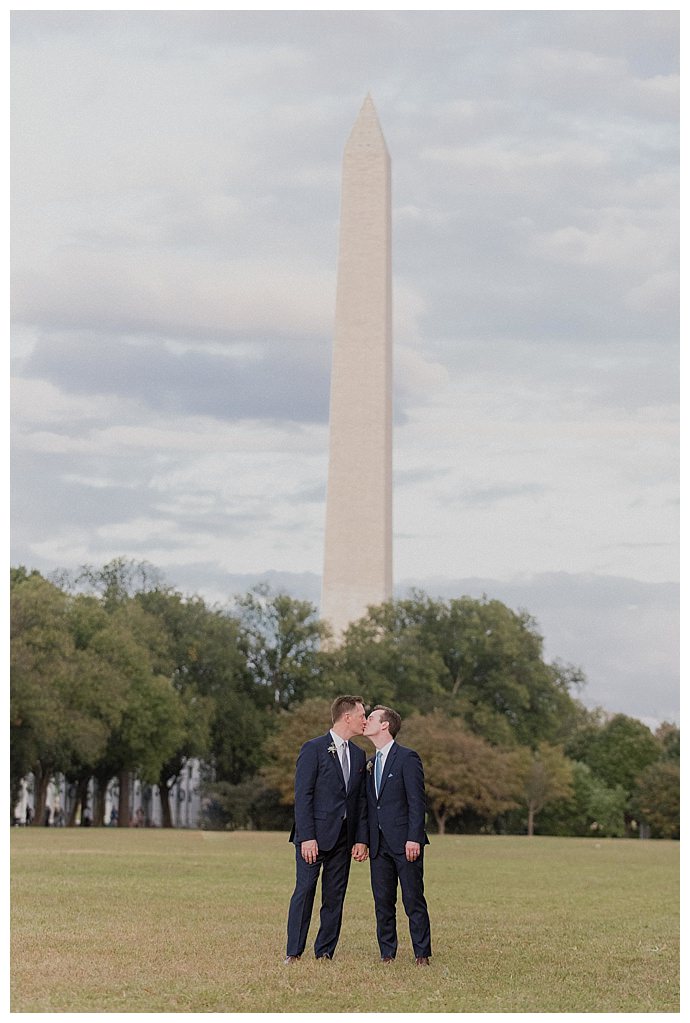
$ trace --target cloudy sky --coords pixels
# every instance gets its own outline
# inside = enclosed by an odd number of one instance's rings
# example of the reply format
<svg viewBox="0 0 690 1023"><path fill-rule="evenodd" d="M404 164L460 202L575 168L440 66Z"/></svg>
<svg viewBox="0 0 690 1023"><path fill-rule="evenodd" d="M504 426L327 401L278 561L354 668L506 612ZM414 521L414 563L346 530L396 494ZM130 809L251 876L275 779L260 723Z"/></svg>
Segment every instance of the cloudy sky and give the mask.
<svg viewBox="0 0 690 1023"><path fill-rule="evenodd" d="M13 563L49 572L123 556L151 562L180 590L223 602L262 576L318 603L323 541L330 357L335 292L341 155L366 92L372 93L392 158L395 304L394 571L398 594L415 584L435 596L489 595L535 615L550 658L578 664L588 677L583 701L655 723L678 719L678 12L317 12L24 12L12 17L13 235Z"/></svg>

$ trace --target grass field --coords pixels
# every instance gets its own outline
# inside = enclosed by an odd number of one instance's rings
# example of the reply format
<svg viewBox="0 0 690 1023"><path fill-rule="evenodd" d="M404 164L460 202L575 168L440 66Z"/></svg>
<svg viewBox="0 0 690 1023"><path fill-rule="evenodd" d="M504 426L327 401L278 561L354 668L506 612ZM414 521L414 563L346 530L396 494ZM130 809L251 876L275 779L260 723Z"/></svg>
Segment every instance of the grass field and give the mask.
<svg viewBox="0 0 690 1023"><path fill-rule="evenodd" d="M309 952L296 966L283 966L286 914L294 878L294 854L285 834L99 829L33 829L11 831L12 891L12 1012L679 1012L678 921L679 844L669 842L508 837L432 837L425 869L434 954L429 970L414 967L406 919L400 906L398 960L389 968L378 961L368 864L353 864L340 942L333 962L316 962Z"/></svg>

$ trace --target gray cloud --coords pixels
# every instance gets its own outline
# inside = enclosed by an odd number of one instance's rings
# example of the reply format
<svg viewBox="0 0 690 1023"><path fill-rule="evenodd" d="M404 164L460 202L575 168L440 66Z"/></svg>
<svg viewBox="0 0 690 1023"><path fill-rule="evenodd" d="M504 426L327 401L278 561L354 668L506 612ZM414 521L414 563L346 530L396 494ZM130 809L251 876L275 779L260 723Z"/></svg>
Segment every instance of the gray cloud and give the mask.
<svg viewBox="0 0 690 1023"><path fill-rule="evenodd" d="M69 393L114 394L138 400L147 407L166 413L212 416L219 419L260 418L326 422L328 417L328 389L329 371L325 346L287 340L271 344L253 338L253 358L245 361L191 350L176 354L154 341L135 342L112 335L54 335L41 340L27 361L27 373L51 381Z"/></svg>
<svg viewBox="0 0 690 1023"><path fill-rule="evenodd" d="M542 485L537 483L524 483L513 487L489 487L482 489L460 493L457 498L459 505L471 505L481 507L486 507L505 500L517 497L533 497L538 498L546 492L546 488Z"/></svg>
<svg viewBox="0 0 690 1023"><path fill-rule="evenodd" d="M97 457L90 460L75 456L22 452L21 457L16 457L12 468L13 484L11 498L12 517L15 523L15 540L19 535L41 537L49 535L58 524L68 522L77 527L82 526L93 530L133 516L152 513L152 497L146 487L146 473L141 465L131 467L130 472L122 465L121 475L128 478L120 481L106 480L96 483L102 475L103 466ZM44 486L45 478L59 481L59 486ZM75 473L91 478L92 483L80 482Z"/></svg>

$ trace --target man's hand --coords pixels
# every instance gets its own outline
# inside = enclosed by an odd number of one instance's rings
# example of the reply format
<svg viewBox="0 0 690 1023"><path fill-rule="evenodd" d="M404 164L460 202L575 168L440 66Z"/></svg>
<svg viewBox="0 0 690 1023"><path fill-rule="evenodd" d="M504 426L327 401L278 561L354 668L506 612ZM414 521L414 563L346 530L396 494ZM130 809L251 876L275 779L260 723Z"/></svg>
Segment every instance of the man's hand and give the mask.
<svg viewBox="0 0 690 1023"><path fill-rule="evenodd" d="M368 848L366 844L362 843L356 843L352 849L352 857L358 862L363 862L367 860L368 856Z"/></svg>
<svg viewBox="0 0 690 1023"><path fill-rule="evenodd" d="M406 858L409 862L413 862L419 858L421 850L420 843L412 842L406 842L405 850Z"/></svg>
<svg viewBox="0 0 690 1023"><path fill-rule="evenodd" d="M318 855L318 845L316 840L309 840L301 843L301 853L302 857L306 862L311 864L315 863Z"/></svg>

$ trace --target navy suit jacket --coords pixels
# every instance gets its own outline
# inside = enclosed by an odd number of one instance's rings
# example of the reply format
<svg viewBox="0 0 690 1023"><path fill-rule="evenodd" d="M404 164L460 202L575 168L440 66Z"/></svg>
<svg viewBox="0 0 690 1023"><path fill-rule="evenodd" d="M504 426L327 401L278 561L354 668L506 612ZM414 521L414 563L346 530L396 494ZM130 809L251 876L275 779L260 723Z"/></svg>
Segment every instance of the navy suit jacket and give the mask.
<svg viewBox="0 0 690 1023"><path fill-rule="evenodd" d="M376 797L374 774L374 757L369 762L372 768L367 767L366 789L368 804L369 846L371 858L377 855L379 845L379 828L383 833L389 847L395 853L404 853L407 841L419 843L421 847L429 843L425 830L426 799L423 767L420 757L415 751L393 742L384 764L380 794Z"/></svg>
<svg viewBox="0 0 690 1023"><path fill-rule="evenodd" d="M303 745L297 759L295 778L295 820L290 839L297 845L305 841L316 839L320 850L328 851L336 845L341 830L343 818L347 817L348 844L368 842L366 792L364 787L366 754L355 743L349 742L350 774L347 793L338 756L327 751L334 741L329 731L326 735L311 739Z"/></svg>

